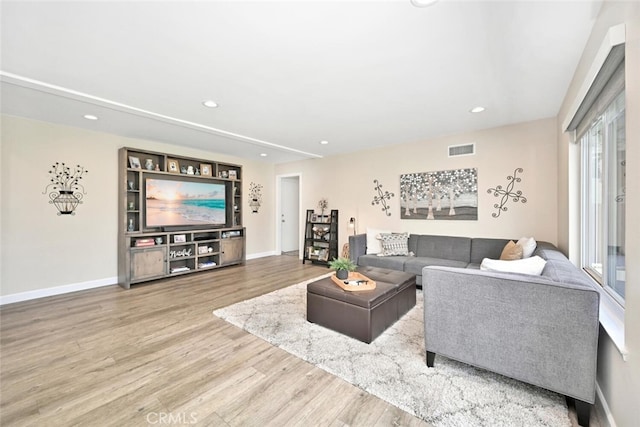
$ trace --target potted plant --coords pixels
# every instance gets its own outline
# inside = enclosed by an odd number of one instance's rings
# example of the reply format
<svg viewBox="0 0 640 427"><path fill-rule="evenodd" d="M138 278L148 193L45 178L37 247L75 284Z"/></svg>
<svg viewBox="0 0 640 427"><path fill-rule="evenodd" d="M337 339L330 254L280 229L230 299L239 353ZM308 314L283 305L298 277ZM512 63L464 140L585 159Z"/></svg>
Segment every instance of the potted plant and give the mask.
<svg viewBox="0 0 640 427"><path fill-rule="evenodd" d="M336 270L336 276L342 280L346 280L350 271L354 271L357 267L350 259L346 258L340 257L329 262L329 267Z"/></svg>

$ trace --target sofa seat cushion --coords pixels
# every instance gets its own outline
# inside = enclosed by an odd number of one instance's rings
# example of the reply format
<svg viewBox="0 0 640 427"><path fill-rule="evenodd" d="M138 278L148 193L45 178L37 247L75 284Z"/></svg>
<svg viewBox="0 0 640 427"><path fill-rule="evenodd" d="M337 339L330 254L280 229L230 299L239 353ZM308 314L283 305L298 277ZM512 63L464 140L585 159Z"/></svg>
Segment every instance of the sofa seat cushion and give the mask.
<svg viewBox="0 0 640 427"><path fill-rule="evenodd" d="M361 255L358 259L358 266L369 266L383 268L400 271L404 271L404 265L405 261L411 258L407 256L388 256L386 257L375 254L369 254L365 255Z"/></svg>
<svg viewBox="0 0 640 427"><path fill-rule="evenodd" d="M404 266L404 271L412 274L421 275L423 267L432 266L455 267L464 268L467 266L467 262L445 259L440 258L424 257L411 257L405 261Z"/></svg>

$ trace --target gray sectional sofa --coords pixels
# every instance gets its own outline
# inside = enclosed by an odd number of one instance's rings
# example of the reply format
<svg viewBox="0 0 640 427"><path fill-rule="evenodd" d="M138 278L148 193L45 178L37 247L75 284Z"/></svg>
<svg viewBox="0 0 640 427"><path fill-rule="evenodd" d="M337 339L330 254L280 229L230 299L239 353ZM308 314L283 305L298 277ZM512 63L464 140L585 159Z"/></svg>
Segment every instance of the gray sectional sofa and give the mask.
<svg viewBox="0 0 640 427"><path fill-rule="evenodd" d="M409 249L415 256L381 256L366 253L366 234L349 237L350 258L359 265L378 267L409 272L417 275L417 283L422 285L424 294L425 341L427 365L434 366L436 354L484 369L565 395L570 400L574 399L580 425L588 426L590 409L595 400L595 385L599 320L599 294L584 274L578 269L553 245L547 242L538 242L534 254L547 261L540 276L479 270L484 258L498 259L508 239L474 238L410 234L408 242Z"/></svg>

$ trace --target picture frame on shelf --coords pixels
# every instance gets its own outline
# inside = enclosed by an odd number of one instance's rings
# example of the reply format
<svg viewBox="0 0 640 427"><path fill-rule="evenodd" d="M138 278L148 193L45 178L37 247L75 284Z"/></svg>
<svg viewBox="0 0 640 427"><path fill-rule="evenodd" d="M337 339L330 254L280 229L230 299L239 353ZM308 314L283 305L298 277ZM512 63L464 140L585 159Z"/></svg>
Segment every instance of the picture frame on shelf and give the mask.
<svg viewBox="0 0 640 427"><path fill-rule="evenodd" d="M318 218L316 214L315 213L311 215L311 222L317 222L317 218Z"/></svg>
<svg viewBox="0 0 640 427"><path fill-rule="evenodd" d="M210 177L212 176L212 165L210 164L200 164L200 172L201 176L205 176Z"/></svg>
<svg viewBox="0 0 640 427"><path fill-rule="evenodd" d="M237 179L237 171L235 170L229 170L228 173L228 177L233 180Z"/></svg>
<svg viewBox="0 0 640 427"><path fill-rule="evenodd" d="M180 173L179 162L177 159L168 159L167 162L167 172L176 174Z"/></svg>
<svg viewBox="0 0 640 427"><path fill-rule="evenodd" d="M182 234L178 235L174 235L173 240L174 238L174 243L186 243L186 236L185 234Z"/></svg>
<svg viewBox="0 0 640 427"><path fill-rule="evenodd" d="M199 255L206 254L209 252L209 248L206 246L198 246L198 253Z"/></svg>
<svg viewBox="0 0 640 427"><path fill-rule="evenodd" d="M141 163L139 157L131 156L129 156L129 163L131 168L140 169L141 169Z"/></svg>

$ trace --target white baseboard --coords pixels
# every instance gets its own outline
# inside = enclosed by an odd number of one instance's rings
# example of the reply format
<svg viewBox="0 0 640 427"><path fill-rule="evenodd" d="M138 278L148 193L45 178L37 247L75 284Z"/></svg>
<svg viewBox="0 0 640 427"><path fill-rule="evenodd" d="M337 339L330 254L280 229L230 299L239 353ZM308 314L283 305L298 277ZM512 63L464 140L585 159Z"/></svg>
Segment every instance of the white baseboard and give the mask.
<svg viewBox="0 0 640 427"><path fill-rule="evenodd" d="M113 277L60 286L35 290L0 296L0 305L8 304L30 300L63 294L90 289L117 284L118 280L117 277Z"/></svg>
<svg viewBox="0 0 640 427"><path fill-rule="evenodd" d="M596 401L595 403L597 415L604 415L605 419L599 416L600 425L604 427L617 427L614 419L609 407L603 394L597 382L596 383Z"/></svg>
<svg viewBox="0 0 640 427"><path fill-rule="evenodd" d="M275 251L270 251L268 252L258 253L247 255L246 258L247 260L260 258L264 257L277 255Z"/></svg>
<svg viewBox="0 0 640 427"><path fill-rule="evenodd" d="M25 301L51 296L59 295L67 293L90 289L117 284L118 280L116 276L111 278L108 278L95 280L79 283L29 291L19 293L0 296L0 306L2 305ZM254 259L276 255L275 251L270 251L268 252L258 253L247 255L246 259Z"/></svg>

